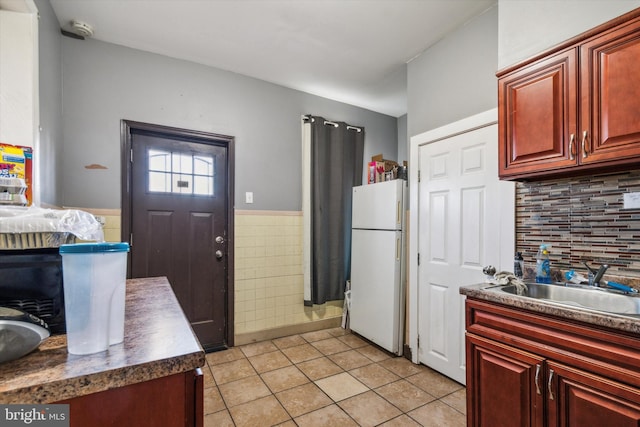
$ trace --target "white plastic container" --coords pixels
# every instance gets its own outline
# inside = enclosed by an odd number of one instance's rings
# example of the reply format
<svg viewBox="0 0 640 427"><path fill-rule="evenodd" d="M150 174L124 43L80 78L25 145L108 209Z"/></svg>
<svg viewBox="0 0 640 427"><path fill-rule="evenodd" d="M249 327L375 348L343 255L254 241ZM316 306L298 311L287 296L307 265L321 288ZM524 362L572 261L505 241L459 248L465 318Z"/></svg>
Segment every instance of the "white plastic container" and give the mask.
<svg viewBox="0 0 640 427"><path fill-rule="evenodd" d="M122 342L124 337L124 322L125 292L128 243L79 243L59 246L62 262L68 352L77 355L96 353L107 350L110 345Z"/></svg>

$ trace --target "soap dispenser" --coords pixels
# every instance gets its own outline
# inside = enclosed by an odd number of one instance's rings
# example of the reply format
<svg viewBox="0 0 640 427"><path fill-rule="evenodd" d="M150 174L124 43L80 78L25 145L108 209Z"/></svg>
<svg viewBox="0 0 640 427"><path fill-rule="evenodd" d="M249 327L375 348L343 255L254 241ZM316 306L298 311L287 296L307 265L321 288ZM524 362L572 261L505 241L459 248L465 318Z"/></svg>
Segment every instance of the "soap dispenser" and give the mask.
<svg viewBox="0 0 640 427"><path fill-rule="evenodd" d="M514 260L514 275L518 278L522 279L524 274L524 261L521 252L516 252L516 254Z"/></svg>
<svg viewBox="0 0 640 427"><path fill-rule="evenodd" d="M536 283L550 284L552 283L551 278L550 264L549 255L549 245L541 244L539 248L536 258Z"/></svg>

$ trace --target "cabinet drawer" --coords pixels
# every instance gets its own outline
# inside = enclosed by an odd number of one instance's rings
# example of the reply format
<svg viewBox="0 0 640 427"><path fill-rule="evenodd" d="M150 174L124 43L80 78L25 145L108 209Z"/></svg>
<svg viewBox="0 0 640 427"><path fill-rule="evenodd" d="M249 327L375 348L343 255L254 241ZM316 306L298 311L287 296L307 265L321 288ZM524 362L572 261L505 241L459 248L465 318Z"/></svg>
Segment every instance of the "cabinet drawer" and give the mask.
<svg viewBox="0 0 640 427"><path fill-rule="evenodd" d="M636 387L640 387L640 338L588 324L511 308L503 305L467 298L466 307L466 328L468 332L547 357L551 357L557 361L581 368Z"/></svg>

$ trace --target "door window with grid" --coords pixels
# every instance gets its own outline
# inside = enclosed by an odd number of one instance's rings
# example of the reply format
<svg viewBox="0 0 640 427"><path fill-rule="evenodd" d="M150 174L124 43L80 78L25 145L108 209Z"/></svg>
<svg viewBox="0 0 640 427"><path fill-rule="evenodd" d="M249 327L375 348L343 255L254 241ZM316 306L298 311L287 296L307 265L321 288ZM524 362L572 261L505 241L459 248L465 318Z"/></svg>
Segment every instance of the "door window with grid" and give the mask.
<svg viewBox="0 0 640 427"><path fill-rule="evenodd" d="M215 162L214 157L195 153L183 153L154 149L149 149L148 154L148 191L155 193L167 193L206 196L214 196Z"/></svg>

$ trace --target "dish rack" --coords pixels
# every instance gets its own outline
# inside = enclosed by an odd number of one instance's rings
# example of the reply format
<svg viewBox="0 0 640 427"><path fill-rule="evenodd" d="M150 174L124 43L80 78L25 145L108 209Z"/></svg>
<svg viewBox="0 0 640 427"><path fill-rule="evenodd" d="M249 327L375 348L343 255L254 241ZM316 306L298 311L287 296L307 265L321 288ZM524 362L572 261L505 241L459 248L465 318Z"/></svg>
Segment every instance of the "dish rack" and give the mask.
<svg viewBox="0 0 640 427"><path fill-rule="evenodd" d="M25 233L0 233L0 250L40 249L41 248L55 248L65 244L71 244L76 242L76 237L72 233L52 232L29 232Z"/></svg>
<svg viewBox="0 0 640 427"><path fill-rule="evenodd" d="M15 206L27 206L27 198L25 194L27 189L26 183L24 179L16 178L10 178L2 177L0 180L0 205Z"/></svg>
<svg viewBox="0 0 640 427"><path fill-rule="evenodd" d="M95 241L104 241L102 227L92 214L78 210L64 209L46 209L33 206L28 207L6 206L0 206L0 250L18 250L52 248L57 248L62 245L76 243L76 239Z"/></svg>

